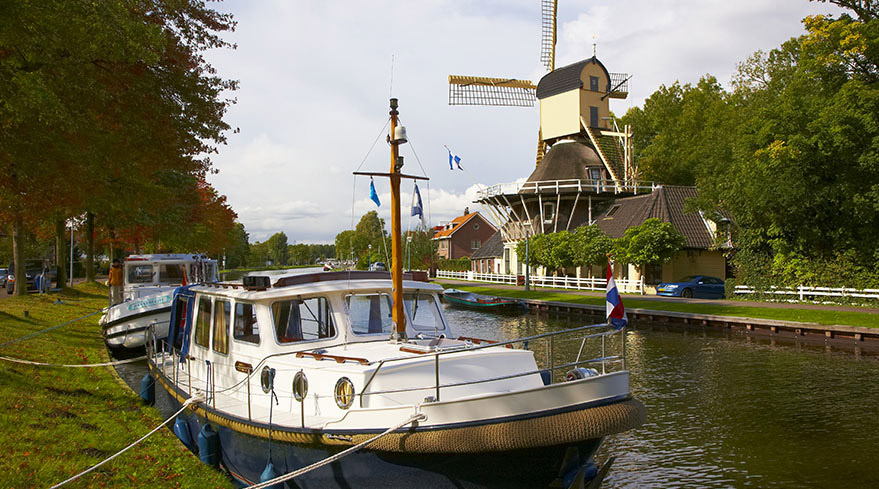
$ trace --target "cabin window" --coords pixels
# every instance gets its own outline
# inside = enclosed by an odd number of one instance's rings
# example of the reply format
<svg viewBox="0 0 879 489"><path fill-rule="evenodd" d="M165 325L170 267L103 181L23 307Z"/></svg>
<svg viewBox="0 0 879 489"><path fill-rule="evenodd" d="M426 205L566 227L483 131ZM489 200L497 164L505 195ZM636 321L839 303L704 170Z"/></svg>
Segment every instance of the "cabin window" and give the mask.
<svg viewBox="0 0 879 489"><path fill-rule="evenodd" d="M196 319L195 338L195 343L200 346L207 348L209 343L212 302L210 297L200 296L198 302L198 307Z"/></svg>
<svg viewBox="0 0 879 489"><path fill-rule="evenodd" d="M433 295L425 293L416 293L412 294L404 294L404 305L408 314L412 328L421 331L433 331L437 333L445 330L445 326L442 320L437 304Z"/></svg>
<svg viewBox="0 0 879 489"><path fill-rule="evenodd" d="M235 309L235 315L233 336L235 340L255 344L259 344L259 328L255 310L253 304L243 303L236 302Z"/></svg>
<svg viewBox="0 0 879 489"><path fill-rule="evenodd" d="M128 268L128 283L135 284L152 283L153 275L153 269L152 265L136 265Z"/></svg>
<svg viewBox="0 0 879 489"><path fill-rule="evenodd" d="M206 282L214 282L218 280L216 269L216 265L213 263L206 263L205 266Z"/></svg>
<svg viewBox="0 0 879 489"><path fill-rule="evenodd" d="M185 275L185 266L181 264L159 264L159 281L163 283L182 283Z"/></svg>
<svg viewBox="0 0 879 489"><path fill-rule="evenodd" d="M287 343L328 338L336 335L328 300L323 297L313 297L306 299L295 299L272 303L272 309L278 343Z"/></svg>
<svg viewBox="0 0 879 489"><path fill-rule="evenodd" d="M392 329L391 303L390 298L387 294L374 294L372 295L353 295L347 297L348 314L352 330L355 334L373 334L384 333L389 334Z"/></svg>
<svg viewBox="0 0 879 489"><path fill-rule="evenodd" d="M217 300L215 304L215 313L213 319L213 337L212 346L214 351L224 354L228 354L228 330L230 322L231 310L231 302L224 300Z"/></svg>

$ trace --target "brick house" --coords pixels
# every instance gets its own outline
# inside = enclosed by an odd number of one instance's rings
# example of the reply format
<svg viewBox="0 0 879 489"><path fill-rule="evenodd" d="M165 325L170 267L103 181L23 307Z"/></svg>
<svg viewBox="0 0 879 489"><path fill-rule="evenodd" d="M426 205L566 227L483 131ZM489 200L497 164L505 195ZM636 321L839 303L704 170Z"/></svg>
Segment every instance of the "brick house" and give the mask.
<svg viewBox="0 0 879 489"><path fill-rule="evenodd" d="M455 259L471 256L499 230L478 212L470 212L469 208L465 208L464 215L455 218L447 224L440 226L432 239L438 242L438 248L437 253L440 258L449 259Z"/></svg>
<svg viewBox="0 0 879 489"><path fill-rule="evenodd" d="M504 246L502 234L499 230L487 240L471 257L471 270L476 273L497 274L502 274L502 260L504 252Z"/></svg>

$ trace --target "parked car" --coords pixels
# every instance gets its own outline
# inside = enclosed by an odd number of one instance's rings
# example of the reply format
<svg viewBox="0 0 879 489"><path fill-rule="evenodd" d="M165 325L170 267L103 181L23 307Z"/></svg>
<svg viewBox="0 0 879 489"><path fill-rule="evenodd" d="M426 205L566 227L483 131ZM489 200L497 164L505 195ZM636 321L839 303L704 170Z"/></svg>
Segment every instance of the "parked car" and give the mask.
<svg viewBox="0 0 879 489"><path fill-rule="evenodd" d="M375 271L387 271L387 267L385 263L381 262L376 262L371 265L370 270Z"/></svg>
<svg viewBox="0 0 879 489"><path fill-rule="evenodd" d="M0 268L0 282L2 282L2 287L5 287L6 285L7 278L8 274L8 269L4 268Z"/></svg>
<svg viewBox="0 0 879 489"><path fill-rule="evenodd" d="M38 291L37 283L40 276L43 275L40 285L40 289L44 292L48 290L50 284L54 279L54 269L42 260L36 259L25 260L26 282L28 291ZM14 263L10 263L7 277L5 281L5 287L8 294L12 294L14 290L16 278L14 274L15 268Z"/></svg>
<svg viewBox="0 0 879 489"><path fill-rule="evenodd" d="M676 282L660 283L657 287L657 295L690 298L723 298L725 294L724 280L714 277L699 275L693 275L682 278Z"/></svg>

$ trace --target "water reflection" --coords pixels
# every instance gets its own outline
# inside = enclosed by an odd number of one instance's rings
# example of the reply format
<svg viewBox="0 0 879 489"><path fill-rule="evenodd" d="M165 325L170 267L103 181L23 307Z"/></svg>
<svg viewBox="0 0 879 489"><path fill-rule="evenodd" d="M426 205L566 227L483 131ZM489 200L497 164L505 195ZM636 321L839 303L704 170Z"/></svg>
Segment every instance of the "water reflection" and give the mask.
<svg viewBox="0 0 879 489"><path fill-rule="evenodd" d="M627 347L632 393L648 407L648 422L638 429L606 439L598 455L602 460L613 455L618 457L603 488L671 487L879 487L879 438L873 435L879 431L876 405L879 400L879 363L875 354L852 350L840 351L791 341L739 336L728 331L676 329L658 325L652 329L639 329L629 332ZM586 320L527 315L512 317L446 307L446 315L459 335L498 339L511 339L585 324ZM578 344L565 346L560 354L575 355ZM534 349L539 360L542 356L538 346Z"/></svg>

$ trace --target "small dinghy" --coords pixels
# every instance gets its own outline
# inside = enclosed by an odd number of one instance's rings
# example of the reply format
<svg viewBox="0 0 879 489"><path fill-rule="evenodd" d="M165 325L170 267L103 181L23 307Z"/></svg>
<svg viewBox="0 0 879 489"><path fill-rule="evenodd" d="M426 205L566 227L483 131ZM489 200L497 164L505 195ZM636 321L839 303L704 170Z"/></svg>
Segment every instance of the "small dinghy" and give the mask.
<svg viewBox="0 0 879 489"><path fill-rule="evenodd" d="M445 301L452 305L483 310L519 310L523 308L523 303L517 300L492 296L486 296L456 289L447 289L443 291L443 297Z"/></svg>

